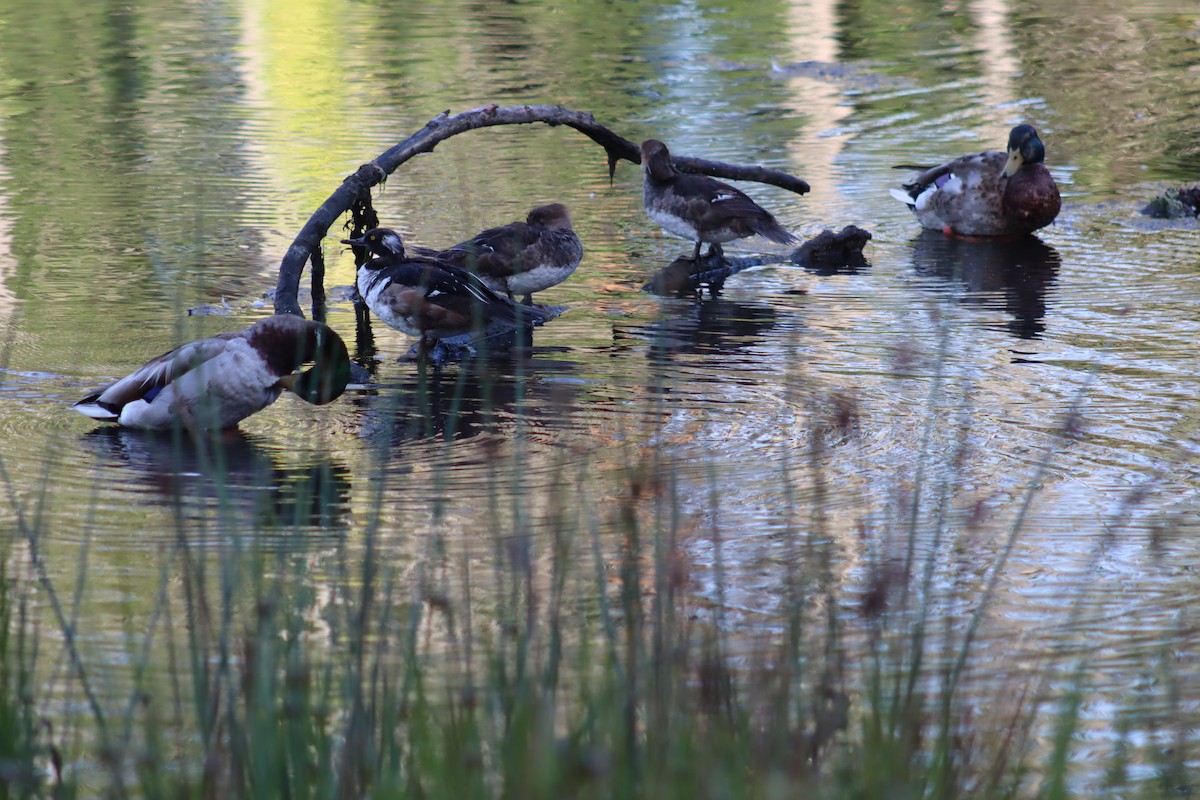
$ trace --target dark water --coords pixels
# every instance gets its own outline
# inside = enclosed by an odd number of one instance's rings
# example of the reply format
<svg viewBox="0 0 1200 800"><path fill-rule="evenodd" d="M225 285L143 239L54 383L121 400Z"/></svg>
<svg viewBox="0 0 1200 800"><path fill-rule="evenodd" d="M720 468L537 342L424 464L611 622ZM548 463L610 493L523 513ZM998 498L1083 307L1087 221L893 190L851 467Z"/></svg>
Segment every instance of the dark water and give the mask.
<svg viewBox="0 0 1200 800"><path fill-rule="evenodd" d="M903 555L903 535L890 529L922 463L927 481L956 480L949 525L991 558L1047 452L1052 453L978 653L1000 671L1087 658L1095 694L1085 706L1085 752L1111 741L1114 716L1164 653L1194 659L1197 644L1189 622L1200 517L1199 419L1200 235L1194 222L1153 223L1137 213L1149 196L1200 174L1200 12L1193 2L811 2L337 4L275 2L86 4L4 2L0 36L0 452L8 478L0 522L15 532L18 513L41 529L52 577L71 587L84 551L88 565L79 626L87 653L111 667L103 685L120 698L127 629L148 614L160 580L160 555L181 527L221 545L234 531L310 554L316 578L338 548L357 546L382 480L384 557L399 563L426 553L423 535L437 529L468 554L494 522L549 530L558 504L593 512L617 494L621 470L654 452L674 464L693 589L735 623L770 631L780 601L789 503L804 526L816 491L807 454L834 395L853 408L859 430L821 453L827 532L839 541L847 608L853 609L871 558ZM154 438L100 429L68 408L78 397L186 339L239 327L270 312L265 293L291 236L345 175L443 111L491 104L556 103L589 112L628 138L661 137L677 152L786 169L814 186L803 199L764 185L744 187L799 235L853 223L873 231L868 267L829 275L770 265L733 277L717 300L661 300L638 290L647 277L689 247L662 235L640 210L640 172L624 162L610 187L602 151L574 132L530 126L465 134L402 167L375 198L383 220L424 245L451 243L551 200L568 204L587 251L577 275L539 298L571 309L538 333L530 360L491 366L487 381L454 367L426 379L397 359L411 342L376 323L369 341L356 336L352 306L336 301L329 318L372 372L372 383L324 409L285 399L251 419L221 452L177 452ZM964 243L925 233L886 191L905 175L891 168L1001 146L1018 120L1038 127L1065 203L1057 223L1020 246ZM353 282L350 255L328 247L330 285ZM1079 404L1083 435L1067 445L1056 434L1070 405ZM187 308L227 306L225 316L187 317ZM728 248L743 254L772 246L753 240ZM514 498L541 498L514 511Z"/></svg>

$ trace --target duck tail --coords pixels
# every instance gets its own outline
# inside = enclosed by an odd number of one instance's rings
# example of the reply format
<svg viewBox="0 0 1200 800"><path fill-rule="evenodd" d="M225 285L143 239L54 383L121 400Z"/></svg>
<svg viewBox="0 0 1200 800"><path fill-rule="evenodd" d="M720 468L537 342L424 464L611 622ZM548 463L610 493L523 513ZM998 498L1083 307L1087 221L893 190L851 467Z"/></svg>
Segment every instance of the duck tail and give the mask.
<svg viewBox="0 0 1200 800"><path fill-rule="evenodd" d="M493 318L518 327L533 327L541 325L558 316L555 311L544 305L529 305L519 304L506 298L500 298L501 306L494 306Z"/></svg>
<svg viewBox="0 0 1200 800"><path fill-rule="evenodd" d="M753 219L750 223L751 229L757 234L771 241L781 244L792 244L799 241L796 237L781 226L773 217L768 216L762 219Z"/></svg>
<svg viewBox="0 0 1200 800"><path fill-rule="evenodd" d="M95 393L77 402L72 407L80 413L93 419L104 421L117 421L119 417L119 412L106 403L99 403L100 393Z"/></svg>
<svg viewBox="0 0 1200 800"><path fill-rule="evenodd" d="M906 204L911 208L915 208L915 197L909 192L899 188L893 188L888 191L890 195L897 200Z"/></svg>

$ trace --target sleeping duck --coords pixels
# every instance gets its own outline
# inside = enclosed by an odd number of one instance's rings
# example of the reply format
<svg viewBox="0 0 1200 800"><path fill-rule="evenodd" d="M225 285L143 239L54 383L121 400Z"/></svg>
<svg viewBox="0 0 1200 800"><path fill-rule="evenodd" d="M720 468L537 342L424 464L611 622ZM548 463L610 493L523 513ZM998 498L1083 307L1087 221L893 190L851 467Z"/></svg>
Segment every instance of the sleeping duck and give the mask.
<svg viewBox="0 0 1200 800"><path fill-rule="evenodd" d="M478 277L437 257L435 252L424 249L408 253L399 232L386 228L373 228L358 238L341 240L344 244L365 248L376 256L360 264L357 276L357 288L369 308L386 324L409 335L420 337L419 347L428 348L437 339L456 336L488 328L493 322L515 328L542 324L554 315L540 306L521 306L489 289Z"/></svg>
<svg viewBox="0 0 1200 800"><path fill-rule="evenodd" d="M468 240L442 251L429 251L424 248L413 248L419 254L428 255L475 273L494 292L506 294L510 299L515 295L523 295L525 304L530 306L532 293L551 287L567 279L577 269L583 254L582 245L572 226L568 210L563 204L553 203L533 208L524 220L485 230Z"/></svg>
<svg viewBox="0 0 1200 800"><path fill-rule="evenodd" d="M191 342L159 356L128 376L76 403L73 408L90 417L132 428L167 430L177 426L193 430L222 430L234 427L243 419L273 403L285 388L312 404L324 405L343 393L351 375L348 352L339 335L325 324L290 315L277 315L259 321L245 329ZM312 368L297 374L296 369L310 361Z"/></svg>
<svg viewBox="0 0 1200 800"><path fill-rule="evenodd" d="M923 172L901 189L892 189L890 194L910 206L923 227L963 236L1007 236L1027 234L1049 225L1056 217L1061 207L1061 198L1054 180L1044 164L1045 148L1035 129L1031 125L1022 124L1012 128L1006 152L985 152L958 158Z"/></svg>

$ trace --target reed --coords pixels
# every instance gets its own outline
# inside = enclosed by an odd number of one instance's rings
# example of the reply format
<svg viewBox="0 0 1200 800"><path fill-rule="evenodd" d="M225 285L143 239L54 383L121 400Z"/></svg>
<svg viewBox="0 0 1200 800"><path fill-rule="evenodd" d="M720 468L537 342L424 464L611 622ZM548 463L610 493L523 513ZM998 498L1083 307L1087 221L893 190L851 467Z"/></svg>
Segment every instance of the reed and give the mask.
<svg viewBox="0 0 1200 800"><path fill-rule="evenodd" d="M248 516L220 442L174 442L210 477L215 496L210 515L198 520L178 506L174 544L162 549L159 590L145 627L130 626L126 701L99 701L87 654L75 643L73 614L46 599L54 588L37 565L39 530L22 528L0 563L0 795L7 796L559 798L989 798L1086 796L1098 783L1077 780L1072 768L1080 705L1087 691L1086 658L1064 684L1047 669L1016 677L989 676L974 656L1008 558L1032 518L1029 511L1058 445L1078 431L1078 412L1071 408L1029 477L1019 508L988 558L964 581L954 548L988 524L956 506L969 465L970 393L951 404L937 379L926 410L921 462L865 531L859 577L839 571L845 544L830 533L828 451L861 437L864 415L853 397L816 397L810 401L811 437L799 465L784 457L783 586L774 616L752 632L730 617L725 551L734 532L723 527L721 478L708 470L706 529L686 529L681 466L665 449L623 445L623 468L605 472L564 452L552 489L525 489L524 377L520 365L484 363L456 372L449 395L437 388L446 376L418 373L416 415L447 420L424 441L436 458L427 517L404 517L383 492L391 436L381 435L376 470L349 536L334 537L318 576L310 553L289 543L311 533L313 518L347 492L337 471L321 467L287 488L287 499ZM498 368L516 388L514 430L494 459L489 528L468 544L446 534L455 523L446 497L463 386L490 379ZM1100 774L1103 792L1165 798L1187 784L1186 731L1150 720L1133 710L1121 717L1125 734ZM1175 732L1175 749L1152 782L1130 775L1134 731L1153 725ZM48 681L34 654L61 647L71 668L64 688ZM684 551L700 541L713 566L699 576ZM85 701L91 716L71 718L63 698ZM884 546L885 528L903 534L900 550ZM382 415L404 426L403 408Z"/></svg>

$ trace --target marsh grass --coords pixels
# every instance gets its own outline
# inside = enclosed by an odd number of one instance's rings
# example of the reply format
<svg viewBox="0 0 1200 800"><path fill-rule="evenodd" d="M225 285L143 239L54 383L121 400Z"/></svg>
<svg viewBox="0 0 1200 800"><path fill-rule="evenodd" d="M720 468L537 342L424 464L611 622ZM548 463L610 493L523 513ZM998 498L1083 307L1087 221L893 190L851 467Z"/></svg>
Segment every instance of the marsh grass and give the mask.
<svg viewBox="0 0 1200 800"><path fill-rule="evenodd" d="M447 535L452 504L447 487L460 394L431 400L430 374L418 373L420 402L446 404L421 413L449 420L443 429L423 431L435 455L427 520L401 519L385 492L390 437L382 437L364 509L355 509L354 540L336 539L323 566L285 542L313 524L313 511L344 501L335 473L323 468L287 485L288 499L248 513L232 488L226 445L175 438L189 465L200 463L215 498L209 515L198 521L178 496L174 542L160 549L160 581L149 619L127 631L130 695L121 703L96 701L91 665L73 637L87 570L81 563L71 607L60 609L37 553L43 532L24 526L6 546L0 577L0 794L7 796L558 798L989 798L1078 796L1072 765L1081 703L1088 689L1086 658L1065 681L1048 666L1020 676L991 676L975 656L979 636L1056 448L1078 434L1078 411L1070 409L1029 477L1018 507L985 564L972 563L971 580L952 574L988 521L961 506L971 427L969 394L947 409L939 374L924 414L921 462L896 485L883 522L863 529L863 573L851 579L837 568L845 544L831 531L827 501L829 451L854 445L866 415L851 396L818 397L810 402L811 434L798 466L785 459L781 590L774 618L760 631L746 630L727 616L725 546L720 477L709 470L705 529L687 527L679 465L662 448L623 445L622 468L603 474L565 453L552 488L526 490L522 362L490 365L484 360L457 373L456 389L503 371L515 387L509 445L497 451L489 486L491 529L474 534L471 547ZM1106 793L1164 797L1187 785L1186 732L1175 727L1175 754L1164 757L1159 782L1132 781L1133 732L1152 723L1133 711L1120 717L1124 734L1102 774ZM698 536L713 555L714 565L701 577L685 552ZM54 645L65 652L51 682L34 655ZM884 546L885 526L900 532L901 548Z"/></svg>

